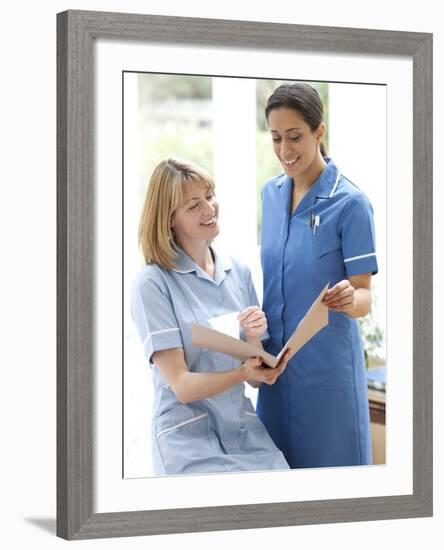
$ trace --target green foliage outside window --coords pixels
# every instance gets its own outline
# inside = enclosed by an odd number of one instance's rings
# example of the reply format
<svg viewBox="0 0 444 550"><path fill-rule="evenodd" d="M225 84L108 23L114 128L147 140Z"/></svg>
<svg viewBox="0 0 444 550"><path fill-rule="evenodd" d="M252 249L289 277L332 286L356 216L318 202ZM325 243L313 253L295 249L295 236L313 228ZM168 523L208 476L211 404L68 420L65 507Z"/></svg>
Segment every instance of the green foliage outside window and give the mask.
<svg viewBox="0 0 444 550"><path fill-rule="evenodd" d="M212 78L180 75L139 74L139 124L141 171L140 180L140 193L143 198L151 174L158 163L169 157L178 157L197 163L210 173L213 173L212 104Z"/></svg>

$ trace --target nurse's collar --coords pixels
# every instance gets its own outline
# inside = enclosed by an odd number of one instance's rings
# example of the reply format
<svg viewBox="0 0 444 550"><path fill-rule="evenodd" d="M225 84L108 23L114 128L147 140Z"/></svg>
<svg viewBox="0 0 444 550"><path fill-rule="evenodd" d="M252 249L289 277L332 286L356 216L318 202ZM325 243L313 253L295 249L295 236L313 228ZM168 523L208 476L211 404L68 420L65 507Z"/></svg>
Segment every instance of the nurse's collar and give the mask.
<svg viewBox="0 0 444 550"><path fill-rule="evenodd" d="M282 186L287 178L289 177L284 173L275 183L278 188L282 187Z"/></svg>
<svg viewBox="0 0 444 550"><path fill-rule="evenodd" d="M326 199L332 198L336 191L339 181L341 175L338 169L335 164L331 158L325 157L327 163L324 169L318 179L315 183L316 187L316 197Z"/></svg>
<svg viewBox="0 0 444 550"><path fill-rule="evenodd" d="M332 159L328 157L325 157L326 165L318 179L314 182L313 186L315 186L316 197L321 198L332 198L337 188L341 174ZM278 188L280 188L287 181L292 179L284 173L279 177L275 183Z"/></svg>
<svg viewBox="0 0 444 550"><path fill-rule="evenodd" d="M176 259L176 267L171 269L178 273L189 273L197 271L198 267L194 262L182 248L178 247L178 255ZM223 254L218 254L212 245L211 247L215 260L216 267L220 267L224 271L229 271L232 267L232 263L231 259L227 256Z"/></svg>

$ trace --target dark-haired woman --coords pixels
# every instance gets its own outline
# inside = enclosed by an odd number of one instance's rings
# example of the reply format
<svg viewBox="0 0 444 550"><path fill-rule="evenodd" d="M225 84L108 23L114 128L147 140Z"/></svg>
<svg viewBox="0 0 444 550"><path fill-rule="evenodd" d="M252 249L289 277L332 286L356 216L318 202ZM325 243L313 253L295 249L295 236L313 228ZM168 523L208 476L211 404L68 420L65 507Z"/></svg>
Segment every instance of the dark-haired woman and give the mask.
<svg viewBox="0 0 444 550"><path fill-rule="evenodd" d="M269 98L265 113L272 139L274 151L285 172L267 182L263 190L263 218L261 244L261 256L264 279L264 296L263 309L267 317L270 337L266 349L274 354L280 350L322 288L330 281L330 288L324 302L329 308L329 324L299 351L288 364L288 368L273 386L260 386L257 411L268 431L292 468L371 464L371 443L368 402L363 349L357 318L367 315L371 306L371 276L377 272L372 208L366 196L342 174L332 160L326 156L322 141L325 130L322 102L316 90L305 83L279 86Z"/></svg>

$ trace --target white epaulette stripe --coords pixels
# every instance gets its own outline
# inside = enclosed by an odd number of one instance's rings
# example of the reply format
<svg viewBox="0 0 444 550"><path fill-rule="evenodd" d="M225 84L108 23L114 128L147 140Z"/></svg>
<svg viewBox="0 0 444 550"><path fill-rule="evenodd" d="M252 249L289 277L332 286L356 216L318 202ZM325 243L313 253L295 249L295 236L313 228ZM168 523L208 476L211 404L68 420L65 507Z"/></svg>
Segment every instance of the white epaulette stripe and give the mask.
<svg viewBox="0 0 444 550"><path fill-rule="evenodd" d="M177 328L170 328L168 329L160 330L149 333L148 334L144 342L145 343L146 343L148 339L155 335L171 332L178 331L181 329Z"/></svg>
<svg viewBox="0 0 444 550"><path fill-rule="evenodd" d="M367 254L361 255L344 259L344 262L348 262L360 259L369 257L376 256L376 253L369 253Z"/></svg>

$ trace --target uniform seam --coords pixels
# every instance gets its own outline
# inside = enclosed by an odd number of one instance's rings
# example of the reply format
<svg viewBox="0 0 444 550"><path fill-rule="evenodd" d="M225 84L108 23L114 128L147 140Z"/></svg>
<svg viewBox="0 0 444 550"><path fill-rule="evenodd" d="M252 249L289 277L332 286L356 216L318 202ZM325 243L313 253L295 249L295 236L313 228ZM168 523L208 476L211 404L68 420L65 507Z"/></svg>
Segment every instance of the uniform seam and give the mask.
<svg viewBox="0 0 444 550"><path fill-rule="evenodd" d="M354 400L356 415L356 420L357 442L358 450L359 464L362 464L361 441L360 418L360 414L359 405L356 388L356 369L357 367L355 359L355 352L353 344L353 331L350 331L350 339L351 351L353 382L353 392Z"/></svg>
<svg viewBox="0 0 444 550"><path fill-rule="evenodd" d="M359 189L359 193L354 194L351 196L347 198L349 199L345 201L345 203L340 212L337 221L337 228L339 231L340 222L344 214L344 212L347 208L353 202L359 197L359 200L363 200L361 199L366 196Z"/></svg>
<svg viewBox="0 0 444 550"><path fill-rule="evenodd" d="M159 416L156 418L155 427L154 442L157 448L157 452L158 456L159 457L162 464L163 471L166 475L168 473L167 472L164 459L158 440L157 436L155 434L157 433L157 429L160 417Z"/></svg>
<svg viewBox="0 0 444 550"><path fill-rule="evenodd" d="M222 445L221 444L221 448L222 454L219 449L215 447L212 436L211 438L210 436L209 421L208 413L207 415L206 424L206 433L207 439L210 444L211 448L212 448L215 455L215 456L219 456L220 454L225 455ZM229 471L225 462L224 460L222 464L222 465L225 471L227 472Z"/></svg>

